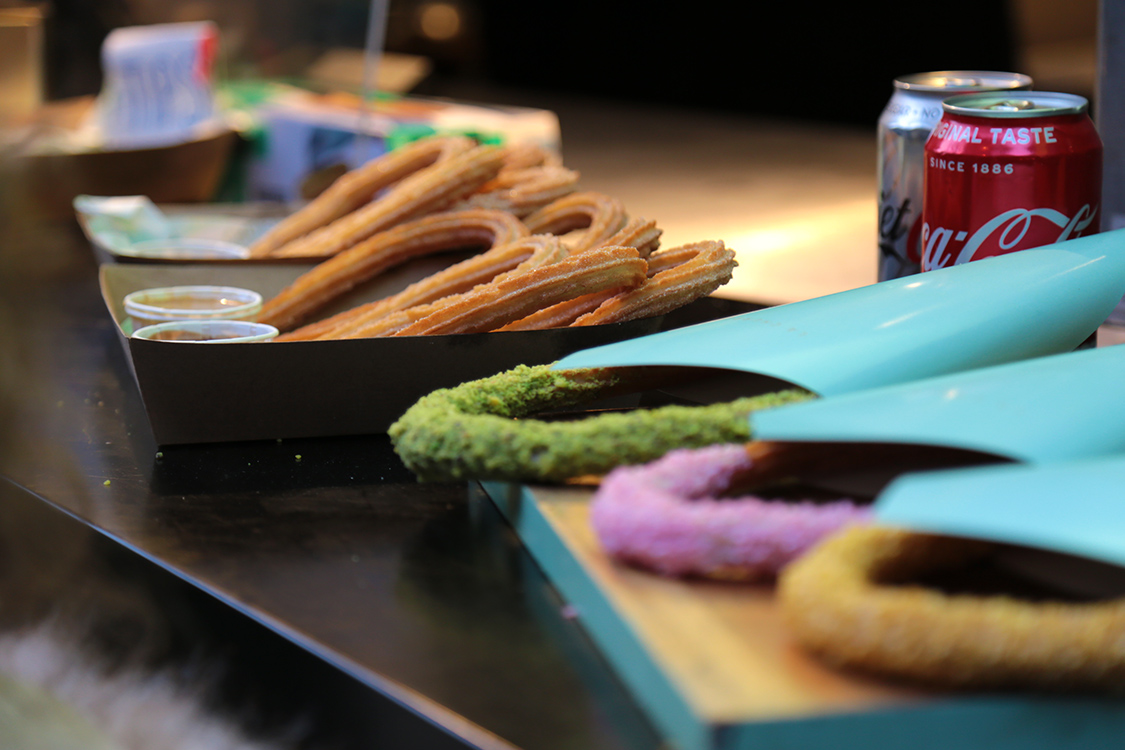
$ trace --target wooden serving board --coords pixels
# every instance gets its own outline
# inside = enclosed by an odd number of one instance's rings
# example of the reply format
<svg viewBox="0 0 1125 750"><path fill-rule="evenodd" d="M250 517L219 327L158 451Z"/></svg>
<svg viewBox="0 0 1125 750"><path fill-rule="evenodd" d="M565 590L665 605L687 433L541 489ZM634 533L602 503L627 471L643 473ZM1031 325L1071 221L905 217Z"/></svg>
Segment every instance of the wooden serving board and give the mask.
<svg viewBox="0 0 1125 750"><path fill-rule="evenodd" d="M769 585L673 580L616 563L603 553L588 521L590 489L529 486L485 482L485 489L658 728L681 750L719 750L757 748L805 750L863 748L923 750L927 748L1083 748L1116 746L1125 734L1125 701L1105 698L929 693L833 670L802 653L788 637Z"/></svg>

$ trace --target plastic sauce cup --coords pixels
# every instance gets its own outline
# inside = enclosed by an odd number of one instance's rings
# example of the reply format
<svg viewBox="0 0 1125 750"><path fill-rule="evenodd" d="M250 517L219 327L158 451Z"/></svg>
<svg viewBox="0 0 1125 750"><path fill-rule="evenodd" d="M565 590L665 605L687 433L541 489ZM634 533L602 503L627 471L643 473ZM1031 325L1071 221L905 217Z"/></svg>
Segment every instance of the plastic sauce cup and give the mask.
<svg viewBox="0 0 1125 750"><path fill-rule="evenodd" d="M136 338L158 341L197 343L245 343L269 341L278 335L279 330L271 325L237 320L189 320L187 321L175 321L145 326L131 335Z"/></svg>
<svg viewBox="0 0 1125 750"><path fill-rule="evenodd" d="M261 310L262 298L259 293L242 288L219 286L176 286L142 290L130 293L124 299L124 308L132 331L158 323L181 320L239 320L251 319Z"/></svg>

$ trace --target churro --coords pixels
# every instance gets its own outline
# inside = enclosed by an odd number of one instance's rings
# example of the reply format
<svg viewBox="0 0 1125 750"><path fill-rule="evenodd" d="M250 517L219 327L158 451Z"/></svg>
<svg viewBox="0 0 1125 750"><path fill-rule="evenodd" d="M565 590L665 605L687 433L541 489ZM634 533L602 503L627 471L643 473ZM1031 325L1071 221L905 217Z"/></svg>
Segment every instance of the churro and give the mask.
<svg viewBox="0 0 1125 750"><path fill-rule="evenodd" d="M397 294L362 307L351 313L341 313L342 320L328 330L322 331L317 338L357 338L393 335L403 328L427 316L446 305L455 303L474 288L487 283L502 281L508 275L563 260L567 254L559 239L552 235L532 235L491 249L420 281Z"/></svg>
<svg viewBox="0 0 1125 750"><path fill-rule="evenodd" d="M756 461L744 444L675 450L645 465L618 467L604 477L591 503L591 525L608 555L671 576L700 576L744 580L769 579L824 537L848 524L868 521L871 511L846 500L823 503L770 500L752 496L726 497L740 483L740 475L754 472Z"/></svg>
<svg viewBox="0 0 1125 750"><path fill-rule="evenodd" d="M545 366L521 366L504 373L432 392L418 401L388 430L395 450L407 466L423 481L453 481L471 479L560 482L576 477L604 474L617 466L649 462L676 448L748 441L750 412L811 398L809 393L793 390L705 406L671 406L620 413L603 413L580 419L552 421L531 418L546 412L566 409L609 396L636 392L683 376L682 368L662 368L556 370Z"/></svg>
<svg viewBox="0 0 1125 750"><path fill-rule="evenodd" d="M420 170L469 150L474 144L470 138L459 136L425 138L390 152L344 174L319 196L275 226L250 246L249 253L252 258L266 257L287 243L297 239L357 209L369 201L381 191Z"/></svg>
<svg viewBox="0 0 1125 750"><path fill-rule="evenodd" d="M524 217L545 206L573 192L576 188L579 178L579 173L561 166L535 166L514 170L504 170L474 193L458 204L458 208L485 208L508 211L520 217Z"/></svg>
<svg viewBox="0 0 1125 750"><path fill-rule="evenodd" d="M528 330L537 330L568 326L581 316L598 308L602 303L618 294L620 290L609 289L598 292L587 294L543 308L522 319L513 322L499 329L503 331ZM607 245L617 245L635 247L642 257L648 258L659 245L659 239L662 233L654 221L635 218L606 242ZM652 267L651 262L646 273L651 275Z"/></svg>
<svg viewBox="0 0 1125 750"><path fill-rule="evenodd" d="M876 526L857 526L833 535L783 571L779 583L779 600L792 634L804 648L836 666L945 687L1079 689L1125 687L1125 599L1074 602L1055 598L1020 599L1014 596L947 593L918 581L945 571L963 569L985 558L995 546L983 541L925 534Z"/></svg>
<svg viewBox="0 0 1125 750"><path fill-rule="evenodd" d="M524 222L533 234L548 233L568 236L564 239L569 250L576 253L601 246L626 226L628 216L622 203L615 198L601 193L587 191L572 193L549 204L524 218Z"/></svg>
<svg viewBox="0 0 1125 750"><path fill-rule="evenodd" d="M596 309L577 318L571 325L578 326L605 324L661 315L686 305L713 292L731 279L733 270L737 265L734 252L727 248L722 241L704 241L653 254L649 259L649 278L639 287L625 291L605 301Z"/></svg>
<svg viewBox="0 0 1125 750"><path fill-rule="evenodd" d="M493 331L546 305L605 289L637 286L644 282L647 265L635 248L617 246L600 248L570 255L559 262L508 275L501 279L481 286L455 299L439 300L435 311L399 331L395 335L417 335L463 333Z"/></svg>
<svg viewBox="0 0 1125 750"><path fill-rule="evenodd" d="M511 214L497 211L472 210L431 215L377 234L339 254L318 264L265 303L257 321L268 323L284 332L297 325L313 312L363 282L390 268L414 257L448 250L505 244L526 235L526 228Z"/></svg>
<svg viewBox="0 0 1125 750"><path fill-rule="evenodd" d="M538 143L525 141L505 145L504 163L503 170L518 170L531 167L546 166L562 166L563 161L558 151L543 146Z"/></svg>
<svg viewBox="0 0 1125 750"><path fill-rule="evenodd" d="M274 250L271 255L277 257L322 257L335 255L379 232L426 214L444 210L474 192L499 172L503 162L503 150L496 146L481 145L415 172L373 201L327 224Z"/></svg>

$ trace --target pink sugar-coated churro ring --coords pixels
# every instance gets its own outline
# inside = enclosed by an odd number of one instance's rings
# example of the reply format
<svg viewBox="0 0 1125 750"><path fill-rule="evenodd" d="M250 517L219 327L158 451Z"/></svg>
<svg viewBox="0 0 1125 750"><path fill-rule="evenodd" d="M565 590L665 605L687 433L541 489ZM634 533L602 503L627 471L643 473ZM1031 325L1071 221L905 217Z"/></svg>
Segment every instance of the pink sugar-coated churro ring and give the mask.
<svg viewBox="0 0 1125 750"><path fill-rule="evenodd" d="M673 450L653 463L616 468L604 478L591 504L591 525L607 552L615 558L671 576L695 576L748 579L769 579L825 536L849 524L867 522L871 511L847 500L824 503L767 500L752 496L721 498L741 474L750 471L753 463L744 444Z"/></svg>

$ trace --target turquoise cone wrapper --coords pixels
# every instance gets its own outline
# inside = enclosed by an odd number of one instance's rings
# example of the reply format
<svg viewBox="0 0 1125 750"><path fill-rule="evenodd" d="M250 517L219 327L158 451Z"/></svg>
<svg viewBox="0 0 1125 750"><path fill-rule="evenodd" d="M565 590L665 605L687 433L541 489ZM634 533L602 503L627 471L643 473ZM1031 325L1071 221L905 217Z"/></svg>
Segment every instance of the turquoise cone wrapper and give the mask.
<svg viewBox="0 0 1125 750"><path fill-rule="evenodd" d="M1119 455L1035 465L1006 465L906 475L892 482L876 500L875 511L879 522L926 532L986 539L1071 554L1125 567L1125 504L1122 500L1125 483L1125 456Z"/></svg>
<svg viewBox="0 0 1125 750"><path fill-rule="evenodd" d="M754 436L760 440L795 441L891 442L952 447L980 451L1022 462L1039 463L1125 453L1125 346L1112 346L1055 355L811 401L759 412L750 417Z"/></svg>
<svg viewBox="0 0 1125 750"><path fill-rule="evenodd" d="M754 373L784 380L825 397L1073 350L1095 331L1125 294L1125 230L1114 231L986 259L824 296L576 352L556 363L556 368L674 365L719 368Z"/></svg>

